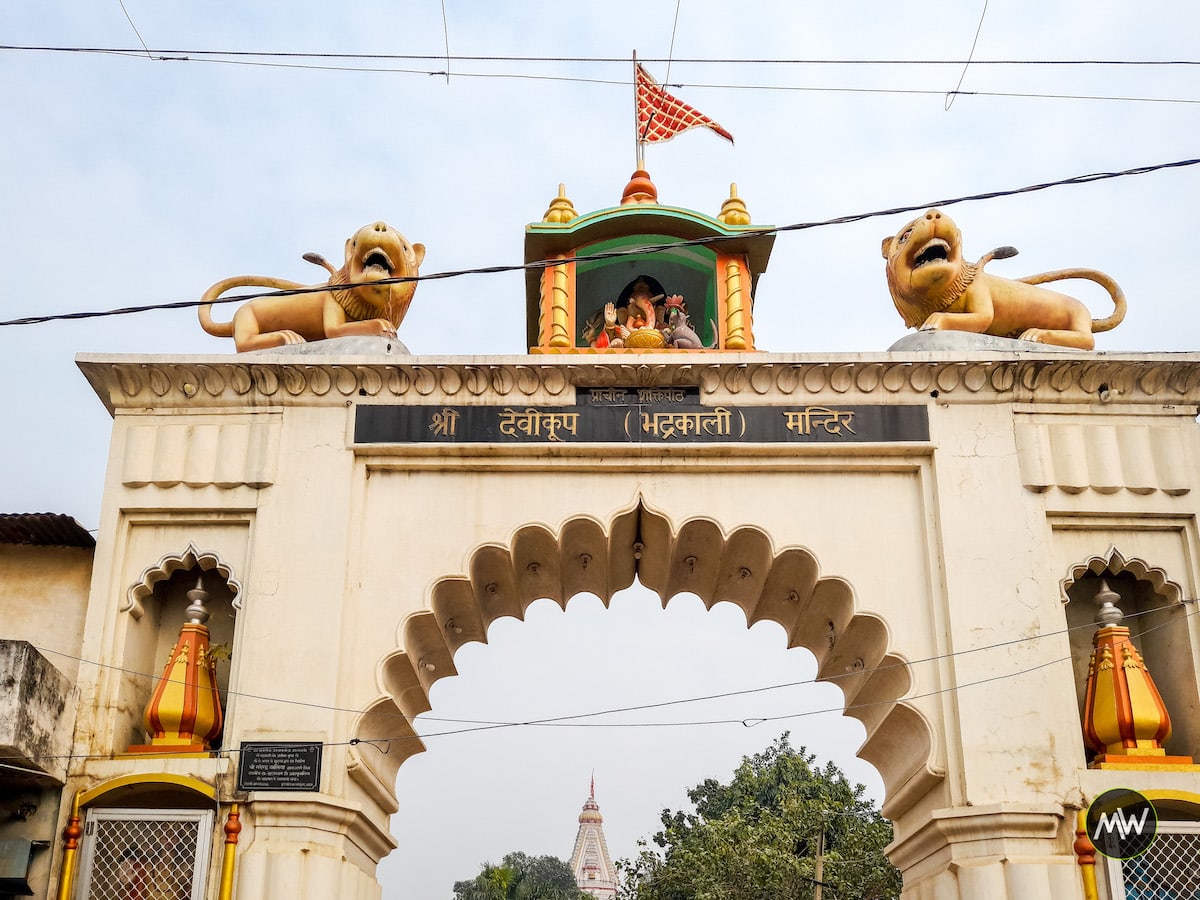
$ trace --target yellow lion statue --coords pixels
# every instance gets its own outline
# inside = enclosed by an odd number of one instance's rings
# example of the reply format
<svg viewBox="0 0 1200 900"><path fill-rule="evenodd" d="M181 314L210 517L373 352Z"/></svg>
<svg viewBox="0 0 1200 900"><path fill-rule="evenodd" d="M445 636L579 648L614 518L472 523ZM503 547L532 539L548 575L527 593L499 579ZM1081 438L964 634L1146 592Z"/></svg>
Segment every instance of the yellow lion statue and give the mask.
<svg viewBox="0 0 1200 900"><path fill-rule="evenodd" d="M1126 310L1125 296L1115 281L1104 273L1084 268L1064 269L1012 280L983 272L984 266L993 259L1015 256L1017 252L1013 247L1000 247L971 264L963 259L961 233L950 217L933 208L881 242L889 289L896 307L907 325L925 330L958 330L1088 350L1094 347L1093 333L1111 330L1123 320ZM1102 285L1112 298L1115 312L1103 320L1093 320L1085 304L1074 298L1035 285L1064 279L1086 279Z"/></svg>
<svg viewBox="0 0 1200 900"><path fill-rule="evenodd" d="M416 282L395 282L390 280L416 276L426 251L422 244L410 244L402 234L381 221L362 227L346 241L344 266L336 271L320 254L306 253L303 259L325 267L331 276L324 284L311 286L268 276L234 276L214 284L204 294L197 315L204 331L218 337L233 337L238 353L329 338L363 335L394 336L409 307L416 289ZM213 301L230 289L249 286L271 288L284 291L302 290L297 294L255 297L240 307L229 322L214 322L211 311Z"/></svg>

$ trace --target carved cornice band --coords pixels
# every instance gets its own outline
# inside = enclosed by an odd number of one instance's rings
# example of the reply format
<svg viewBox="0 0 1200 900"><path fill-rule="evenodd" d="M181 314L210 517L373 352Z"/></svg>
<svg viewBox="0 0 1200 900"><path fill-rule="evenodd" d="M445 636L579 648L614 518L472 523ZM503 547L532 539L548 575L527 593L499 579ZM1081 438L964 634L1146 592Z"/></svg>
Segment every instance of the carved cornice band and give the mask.
<svg viewBox="0 0 1200 900"><path fill-rule="evenodd" d="M541 362L542 357L428 357L409 363L306 357L303 363L285 357L247 363L243 357L183 357L174 359L122 356L81 356L77 362L110 410L127 406L202 406L245 405L245 398L267 398L277 405L319 404L357 397L507 397L570 398L571 388L616 385L657 386L699 385L706 394L798 396L824 394L919 394L968 399L989 394L1007 401L1200 403L1200 354L1063 355L994 357L888 353L873 355L797 355L681 354L667 362L657 355L632 363L627 356Z"/></svg>

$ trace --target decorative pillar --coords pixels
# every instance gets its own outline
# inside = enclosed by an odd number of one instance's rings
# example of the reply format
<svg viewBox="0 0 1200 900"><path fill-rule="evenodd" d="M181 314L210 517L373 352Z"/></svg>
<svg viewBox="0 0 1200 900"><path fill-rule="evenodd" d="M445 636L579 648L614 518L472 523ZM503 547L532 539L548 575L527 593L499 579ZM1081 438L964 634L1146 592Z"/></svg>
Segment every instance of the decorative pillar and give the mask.
<svg viewBox="0 0 1200 900"><path fill-rule="evenodd" d="M1129 628L1119 625L1124 616L1117 604L1120 596L1102 580L1094 601L1099 608L1095 621L1099 627L1094 635L1086 688L1083 728L1085 741L1096 753L1090 768L1118 768L1193 765L1192 757L1167 756L1162 744L1169 738L1171 731L1170 716L1140 653L1131 641Z"/></svg>
<svg viewBox="0 0 1200 900"><path fill-rule="evenodd" d="M1095 869L1096 859L1096 850L1087 833L1087 810L1083 809L1078 812L1073 848L1076 854L1084 889L1084 900L1099 900L1099 896Z"/></svg>
<svg viewBox="0 0 1200 900"><path fill-rule="evenodd" d="M243 827L240 821L239 805L235 802L231 807L224 828L225 839L219 893L219 900L232 900L236 858L236 851L240 833Z"/></svg>
<svg viewBox="0 0 1200 900"><path fill-rule="evenodd" d="M745 307L742 283L742 265L736 260L728 260L725 265L726 311L726 336L724 348L731 350L743 350L754 349L749 327L749 316Z"/></svg>
<svg viewBox="0 0 1200 900"><path fill-rule="evenodd" d="M69 900L73 894L74 886L74 877L78 855L79 841L83 834L79 806L79 797L77 792L73 800L71 814L63 831L64 850L59 883L58 900Z"/></svg>
<svg viewBox="0 0 1200 900"><path fill-rule="evenodd" d="M144 725L151 738L149 745L130 746L130 753L210 752L212 741L221 733L223 719L215 673L215 661L211 653L209 632L205 624L210 615L204 603L209 594L203 589L202 576L187 596L190 602L185 611L187 617L145 712Z"/></svg>
<svg viewBox="0 0 1200 900"><path fill-rule="evenodd" d="M543 283L548 285L548 291L544 287L544 295L549 294L548 337L542 334L542 339L546 341L547 346L558 348L571 347L573 343L569 325L570 319L570 276L566 263L547 268Z"/></svg>
<svg viewBox="0 0 1200 900"><path fill-rule="evenodd" d="M729 259L725 262L726 328L726 338L723 349L738 350L754 349L750 323L751 319L743 290L744 266L739 259ZM728 226L747 226L751 224L751 217L744 201L739 197L736 183L731 183L729 196L724 202L716 218Z"/></svg>
<svg viewBox="0 0 1200 900"><path fill-rule="evenodd" d="M545 268L542 278L542 305L541 332L538 337L539 345L555 348L565 348L573 346L570 325L570 272L566 263ZM551 202L543 217L545 223L566 224L579 216L572 202L566 195L565 184L559 183L558 194Z"/></svg>

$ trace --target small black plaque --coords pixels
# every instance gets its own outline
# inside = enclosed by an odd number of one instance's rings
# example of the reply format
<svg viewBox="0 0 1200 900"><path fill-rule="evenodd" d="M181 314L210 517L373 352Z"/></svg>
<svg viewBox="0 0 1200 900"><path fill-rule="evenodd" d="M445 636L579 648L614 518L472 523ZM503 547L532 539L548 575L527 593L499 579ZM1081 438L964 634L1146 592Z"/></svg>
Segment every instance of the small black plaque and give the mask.
<svg viewBox="0 0 1200 900"><path fill-rule="evenodd" d="M318 742L244 742L240 745L241 756L238 772L238 791L266 790L277 791L318 791L320 787L320 776L322 753L322 745Z"/></svg>

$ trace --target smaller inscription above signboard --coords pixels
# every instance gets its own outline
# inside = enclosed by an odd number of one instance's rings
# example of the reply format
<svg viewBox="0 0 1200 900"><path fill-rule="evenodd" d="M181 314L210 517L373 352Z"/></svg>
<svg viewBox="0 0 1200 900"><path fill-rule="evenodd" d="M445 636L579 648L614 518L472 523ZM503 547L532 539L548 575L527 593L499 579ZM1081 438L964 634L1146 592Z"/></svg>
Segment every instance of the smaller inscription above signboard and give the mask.
<svg viewBox="0 0 1200 900"><path fill-rule="evenodd" d="M320 777L322 754L322 745L318 742L243 742L240 746L241 756L238 768L238 791L318 791L320 787Z"/></svg>

